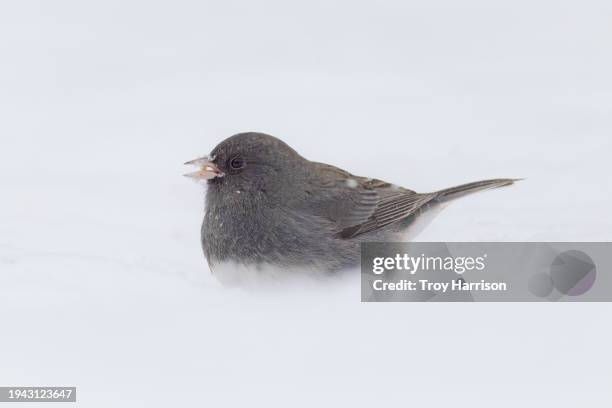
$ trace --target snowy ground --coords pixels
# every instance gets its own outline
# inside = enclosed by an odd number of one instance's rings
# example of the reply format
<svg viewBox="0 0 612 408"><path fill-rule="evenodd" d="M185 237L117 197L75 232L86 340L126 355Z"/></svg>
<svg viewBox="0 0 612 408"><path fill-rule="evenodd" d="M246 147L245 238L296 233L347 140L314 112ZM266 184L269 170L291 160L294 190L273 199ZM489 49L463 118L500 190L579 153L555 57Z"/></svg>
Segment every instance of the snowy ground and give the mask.
<svg viewBox="0 0 612 408"><path fill-rule="evenodd" d="M611 406L610 304L359 304L358 275L310 288L287 287L269 294L222 288L210 275L198 245L203 208L203 189L181 177L184 161L209 152L220 140L239 131L256 130L278 135L308 158L334 164L358 174L377 177L423 192L488 177L527 177L518 185L465 198L446 209L418 239L424 240L607 241L612 237L610 163L612 147L612 6L606 1L561 2L515 1L503 5L477 0L443 2L264 2L17 1L0 4L0 323L0 385L77 385L79 406L409 406Z"/></svg>

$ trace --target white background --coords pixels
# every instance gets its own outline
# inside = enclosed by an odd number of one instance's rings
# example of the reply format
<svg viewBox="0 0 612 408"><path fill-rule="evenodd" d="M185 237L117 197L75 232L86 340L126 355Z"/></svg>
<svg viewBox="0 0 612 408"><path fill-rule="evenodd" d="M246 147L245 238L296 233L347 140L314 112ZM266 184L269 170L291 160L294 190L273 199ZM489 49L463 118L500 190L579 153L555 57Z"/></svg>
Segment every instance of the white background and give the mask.
<svg viewBox="0 0 612 408"><path fill-rule="evenodd" d="M303 1L102 1L6 1L0 4L0 385L76 385L80 407L139 406L502 406L609 407L612 401L610 304L359 304L358 275L316 287L288 287L265 293L223 288L210 275L198 245L204 193L201 187L181 177L184 161L209 152L221 139L241 131L263 131L282 138L307 158L334 164L360 175L380 178L423 192L461 183L491 177L527 177L517 185L464 198L446 209L418 239L422 240L595 241L611 239L612 5L609 1Z"/></svg>

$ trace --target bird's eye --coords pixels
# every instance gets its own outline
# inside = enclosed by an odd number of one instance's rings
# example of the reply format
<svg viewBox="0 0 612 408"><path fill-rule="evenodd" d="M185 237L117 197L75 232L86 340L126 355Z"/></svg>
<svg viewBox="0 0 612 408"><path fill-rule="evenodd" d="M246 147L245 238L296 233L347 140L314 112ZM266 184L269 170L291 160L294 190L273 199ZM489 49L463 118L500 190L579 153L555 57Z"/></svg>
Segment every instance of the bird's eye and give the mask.
<svg viewBox="0 0 612 408"><path fill-rule="evenodd" d="M232 158L231 158L229 162L230 168L233 170L238 170L242 169L245 165L245 163L243 159L241 157L237 156Z"/></svg>

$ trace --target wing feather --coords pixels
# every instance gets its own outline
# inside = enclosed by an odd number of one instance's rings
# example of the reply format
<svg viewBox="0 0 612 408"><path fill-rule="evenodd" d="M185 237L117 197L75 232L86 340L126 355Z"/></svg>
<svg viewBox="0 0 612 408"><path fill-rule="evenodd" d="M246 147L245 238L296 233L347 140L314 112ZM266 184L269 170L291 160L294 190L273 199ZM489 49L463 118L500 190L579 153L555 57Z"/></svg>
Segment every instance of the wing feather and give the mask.
<svg viewBox="0 0 612 408"><path fill-rule="evenodd" d="M337 229L337 236L344 238L351 238L369 232L374 231L401 220L411 215L421 207L434 198L436 194L419 194L411 190L396 187L385 181L355 176L341 169L328 165L317 163L318 168L316 181L318 193L314 203L316 213L335 222Z"/></svg>
<svg viewBox="0 0 612 408"><path fill-rule="evenodd" d="M380 201L376 209L368 219L363 223L341 230L338 235L343 238L351 238L361 234L377 230L384 227L406 218L413 214L424 205L432 200L437 195L433 194L418 194L411 191L402 192L402 193L386 197Z"/></svg>

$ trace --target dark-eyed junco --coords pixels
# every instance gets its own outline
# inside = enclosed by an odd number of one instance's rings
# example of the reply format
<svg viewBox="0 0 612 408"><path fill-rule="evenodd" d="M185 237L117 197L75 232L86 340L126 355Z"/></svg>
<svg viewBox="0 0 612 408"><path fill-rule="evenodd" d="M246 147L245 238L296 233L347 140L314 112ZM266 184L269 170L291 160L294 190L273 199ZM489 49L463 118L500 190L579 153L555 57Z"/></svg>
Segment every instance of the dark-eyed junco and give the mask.
<svg viewBox="0 0 612 408"><path fill-rule="evenodd" d="M206 208L201 234L203 250L213 273L217 275L225 270L247 268L258 270L272 268L279 271L296 269L319 271L334 271L358 264L360 259L360 243L366 241L401 241L404 232L425 211L448 200L480 190L512 184L514 179L494 179L474 182L429 193L419 193L379 180L356 176L333 166L307 160L279 139L266 134L250 132L231 136L215 147L209 156L185 163L198 166L199 170L186 176L207 181Z"/></svg>

